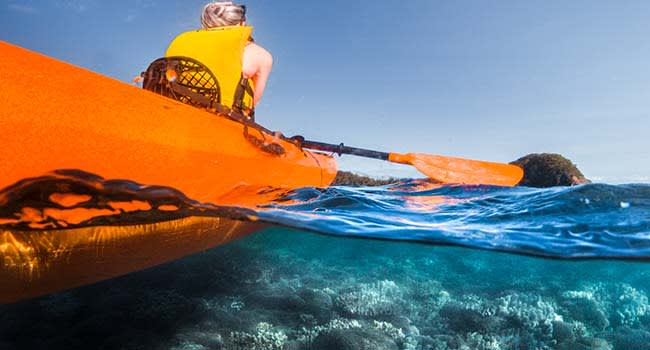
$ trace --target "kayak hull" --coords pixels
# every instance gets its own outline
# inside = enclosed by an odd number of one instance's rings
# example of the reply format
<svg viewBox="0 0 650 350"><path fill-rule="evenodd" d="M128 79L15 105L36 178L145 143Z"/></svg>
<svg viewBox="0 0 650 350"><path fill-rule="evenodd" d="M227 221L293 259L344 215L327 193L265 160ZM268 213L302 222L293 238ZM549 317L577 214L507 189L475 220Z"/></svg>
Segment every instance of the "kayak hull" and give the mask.
<svg viewBox="0 0 650 350"><path fill-rule="evenodd" d="M58 291L85 285L147 268L220 245L242 237L264 228L265 224L215 217L190 217L171 221L141 225L119 226L103 226L58 230L20 231L0 229L0 252L3 258L0 274L0 303L9 303Z"/></svg>
<svg viewBox="0 0 650 350"><path fill-rule="evenodd" d="M6 191L22 181L40 178L59 171L78 171L108 180L127 181L145 186L160 186L178 191L193 203L254 208L266 203L283 191L306 186L322 187L330 185L336 174L336 162L330 155L305 150L292 143L234 121L57 60L0 41L0 75L6 83L0 86L0 210L11 200ZM0 218L0 302L11 302L99 281L149 267L222 244L259 230L265 226L251 217L243 221L224 216L191 216L162 222L101 226L74 227L29 225L30 229L15 229L25 218L49 219L43 209L21 208L19 202L15 216ZM51 212L64 213L69 222L80 222L87 217L73 217L74 212L88 215L88 210L69 210L63 200ZM284 151L280 154L267 152L259 144L275 143ZM120 208L114 207L111 212L138 211L139 206L122 204ZM70 198L84 198L71 193ZM164 210L160 207L142 210ZM251 143L250 136L260 141Z"/></svg>

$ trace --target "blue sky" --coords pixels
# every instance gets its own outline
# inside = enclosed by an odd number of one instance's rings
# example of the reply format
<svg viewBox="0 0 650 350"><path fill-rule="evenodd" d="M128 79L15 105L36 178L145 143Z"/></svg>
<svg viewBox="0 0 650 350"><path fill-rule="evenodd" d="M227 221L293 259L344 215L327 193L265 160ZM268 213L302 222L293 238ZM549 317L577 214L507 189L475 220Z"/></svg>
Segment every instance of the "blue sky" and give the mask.
<svg viewBox="0 0 650 350"><path fill-rule="evenodd" d="M571 158L587 176L601 182L650 182L650 61L650 1L457 1L415 0L406 2L384 1L327 1L323 2L260 0L246 2L256 41L274 54L274 68L266 93L258 109L258 120L269 128L318 140L399 152L415 151L506 162L532 152L556 152ZM145 69L149 62L163 54L166 46L177 33L199 27L198 17L205 1L121 0L108 1L90 0L0 0L0 39L58 58L125 81ZM374 175L413 176L408 167L343 156L340 167Z"/></svg>

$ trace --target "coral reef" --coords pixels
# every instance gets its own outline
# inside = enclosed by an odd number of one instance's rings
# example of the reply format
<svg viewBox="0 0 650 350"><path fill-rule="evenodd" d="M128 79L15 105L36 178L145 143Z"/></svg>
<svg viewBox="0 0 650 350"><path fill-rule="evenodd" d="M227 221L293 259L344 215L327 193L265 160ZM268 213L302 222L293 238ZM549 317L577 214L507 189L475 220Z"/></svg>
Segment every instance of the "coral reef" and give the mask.
<svg viewBox="0 0 650 350"><path fill-rule="evenodd" d="M315 350L328 350L332 349L349 350L374 349L379 350L398 350L397 344L388 336L377 330L360 328L351 328L349 329L337 329L327 332L321 333L313 342L311 348Z"/></svg>
<svg viewBox="0 0 650 350"><path fill-rule="evenodd" d="M650 302L647 297L648 283L645 265L611 261L582 263L538 259L457 248L399 244L392 242L342 240L304 233L287 240L287 231L276 229L155 268L101 283L17 304L0 306L0 345L2 349L100 349L207 350L232 349L273 350L374 349L407 350L494 350L517 349L561 350L650 350Z"/></svg>
<svg viewBox="0 0 650 350"><path fill-rule="evenodd" d="M262 322L257 325L254 333L240 332L231 332L228 343L230 344L228 348L237 348L253 350L282 350L288 338L283 331L274 329L273 325L265 322Z"/></svg>
<svg viewBox="0 0 650 350"><path fill-rule="evenodd" d="M399 310L398 304L401 298L401 289L392 281L384 280L369 284L362 284L353 290L342 294L337 298L336 303L340 310L344 313L350 316L372 316L391 315L396 314Z"/></svg>

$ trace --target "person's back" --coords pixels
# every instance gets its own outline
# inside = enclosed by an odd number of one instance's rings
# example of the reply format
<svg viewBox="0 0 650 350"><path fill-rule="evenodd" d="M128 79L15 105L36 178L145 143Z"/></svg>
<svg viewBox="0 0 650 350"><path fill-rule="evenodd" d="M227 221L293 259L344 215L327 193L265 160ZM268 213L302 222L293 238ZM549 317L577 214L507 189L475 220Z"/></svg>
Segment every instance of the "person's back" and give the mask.
<svg viewBox="0 0 650 350"><path fill-rule="evenodd" d="M254 42L251 37L244 50L243 57L242 73L245 78L252 80L254 87L254 95L253 106L257 105L265 89L266 84L272 68L272 56L268 51ZM236 5L231 2L210 2L204 8L201 17L201 24L204 29L216 28L220 27L245 25L246 19L246 7L243 5Z"/></svg>

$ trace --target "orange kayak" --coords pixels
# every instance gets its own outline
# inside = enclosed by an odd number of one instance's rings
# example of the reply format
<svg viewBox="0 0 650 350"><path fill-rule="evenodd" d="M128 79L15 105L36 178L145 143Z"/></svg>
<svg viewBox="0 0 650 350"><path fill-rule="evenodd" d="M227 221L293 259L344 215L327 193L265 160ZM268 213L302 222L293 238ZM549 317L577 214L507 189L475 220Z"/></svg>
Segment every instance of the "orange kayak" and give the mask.
<svg viewBox="0 0 650 350"><path fill-rule="evenodd" d="M58 170L75 169L109 179L125 179L147 186L164 186L180 191L189 199L203 203L253 208L268 201L269 189L290 189L308 186L329 186L336 174L336 162L330 155L308 151L260 130L248 128L249 136L279 145L283 150L282 155L266 151L245 137L242 124L60 61L0 41L0 75L5 83L0 86L0 208L8 202L2 191L25 179L37 178ZM108 214L84 210L65 210L67 203L78 203L83 197L71 195L66 199L57 198L59 205L47 215L43 209L20 208L12 217L0 217L0 302L10 302L94 282L138 270L221 244L263 228L252 216L244 220L239 217L186 217L160 222L119 225L104 225L66 228L64 222L79 222L92 216ZM114 212L134 211L151 208L152 204L129 202L107 205ZM55 223L18 228L14 224L45 217Z"/></svg>

